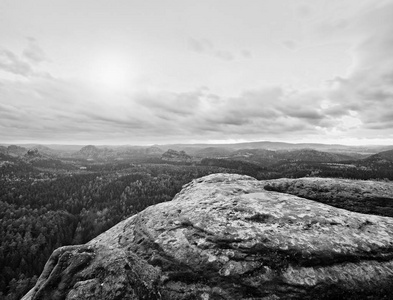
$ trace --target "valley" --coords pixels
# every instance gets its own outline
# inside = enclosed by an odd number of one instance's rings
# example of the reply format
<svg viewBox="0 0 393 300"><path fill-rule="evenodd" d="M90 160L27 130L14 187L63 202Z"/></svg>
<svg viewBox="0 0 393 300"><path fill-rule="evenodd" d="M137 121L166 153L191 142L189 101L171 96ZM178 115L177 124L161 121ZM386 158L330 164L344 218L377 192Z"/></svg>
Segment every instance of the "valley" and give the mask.
<svg viewBox="0 0 393 300"><path fill-rule="evenodd" d="M216 173L233 173L251 176L259 180L266 180L282 178L323 177L344 178L379 181L393 181L393 151L385 147L353 147L334 145L312 145L262 142L258 143L218 145L175 145L135 146L80 146L6 145L0 146L0 261L2 268L0 276L0 299L20 299L34 284L53 250L64 245L83 244L120 222L152 205L169 201L181 190L182 186L197 178ZM388 197L379 199L377 204L372 201L360 203L354 198L344 198L339 201L331 201L326 197L327 204L354 211L393 217L393 211ZM294 187L275 185L270 190L286 191ZM313 199L311 191L309 198Z"/></svg>

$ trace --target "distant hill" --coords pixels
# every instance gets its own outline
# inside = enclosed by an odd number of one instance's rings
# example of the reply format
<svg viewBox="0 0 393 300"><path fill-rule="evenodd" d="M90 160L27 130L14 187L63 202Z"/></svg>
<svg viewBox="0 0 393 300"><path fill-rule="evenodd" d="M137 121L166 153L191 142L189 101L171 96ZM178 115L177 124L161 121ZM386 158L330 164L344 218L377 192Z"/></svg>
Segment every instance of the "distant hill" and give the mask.
<svg viewBox="0 0 393 300"><path fill-rule="evenodd" d="M379 153L372 155L369 157L363 160L365 163L380 164L378 165L385 164L393 164L393 150L389 150L387 151L379 152Z"/></svg>
<svg viewBox="0 0 393 300"><path fill-rule="evenodd" d="M220 144L169 144L149 146L114 145L89 145L85 146L77 145L50 145L28 144L8 145L2 144L0 147L0 153L8 154L17 157L21 157L31 148L38 149L40 153L55 158L75 158L84 159L99 160L146 159L159 159L164 152L170 149L176 151L183 151L192 157L201 158L224 158L239 157L243 160L247 158L247 151L251 152L253 161L266 162L285 159L295 160L328 161L338 161L350 159L362 159L377 153L390 151L393 146L351 146L335 144L301 143L293 143L262 141L257 142L236 143ZM318 153L304 152L304 149L339 155L334 157ZM286 156L279 153L273 154L271 152L284 152L287 151ZM301 151L297 153L291 151Z"/></svg>
<svg viewBox="0 0 393 300"><path fill-rule="evenodd" d="M257 149L263 149L276 151L277 150L291 150L312 149L325 152L346 153L350 154L351 152L355 153L372 154L388 150L393 148L393 146L370 145L368 146L352 146L336 144L305 143L290 143L282 142L260 141L258 142L232 143L224 144L174 144L160 145L159 147L165 150L172 149L178 151L183 150L191 154L195 151L205 148L223 148L228 150Z"/></svg>
<svg viewBox="0 0 393 300"><path fill-rule="evenodd" d="M35 155L57 156L58 152L45 146L41 145L37 145L33 147L23 147L16 145L9 145L8 147L2 146L0 146L0 153L6 154L15 157L21 157L19 158L27 157Z"/></svg>
<svg viewBox="0 0 393 300"><path fill-rule="evenodd" d="M78 151L72 154L72 157L85 159L92 160L117 160L137 158L146 157L155 157L159 158L164 151L158 147L154 146L143 147L141 146L121 146L103 147L99 147L92 145L88 145L83 147Z"/></svg>
<svg viewBox="0 0 393 300"><path fill-rule="evenodd" d="M164 152L163 150L156 146L152 146L144 149L146 154L150 155L161 154Z"/></svg>
<svg viewBox="0 0 393 300"><path fill-rule="evenodd" d="M96 156L103 152L100 148L99 150L96 146L90 145L88 145L82 148L78 151L79 154L85 156Z"/></svg>
<svg viewBox="0 0 393 300"><path fill-rule="evenodd" d="M213 158L226 157L232 154L235 151L227 148L219 147L208 147L206 148L198 149L188 152L192 155L203 158Z"/></svg>
<svg viewBox="0 0 393 300"><path fill-rule="evenodd" d="M169 149L169 150L162 154L162 160L166 161L183 163L185 162L187 163L192 161L192 157L187 154L183 151L176 151L172 149Z"/></svg>
<svg viewBox="0 0 393 300"><path fill-rule="evenodd" d="M344 161L353 160L353 157L347 155L325 152L319 151L312 149L300 149L302 150L285 151L281 151L277 154L283 158L283 159L287 159L293 161L297 161L318 162L339 162Z"/></svg>
<svg viewBox="0 0 393 300"><path fill-rule="evenodd" d="M271 165L280 162L298 162L302 161L307 162L317 162L321 163L332 162L339 162L343 161L354 160L354 158L348 155L318 151L313 149L287 150L275 150L277 151L262 149L243 149L235 152L228 158L232 159L241 160L256 163L263 165Z"/></svg>
<svg viewBox="0 0 393 300"><path fill-rule="evenodd" d="M63 154L63 151L53 149L43 145L36 145L30 148L31 149L36 149L42 154L52 156L59 156Z"/></svg>
<svg viewBox="0 0 393 300"><path fill-rule="evenodd" d="M269 150L263 149L243 149L235 151L231 156L230 154L229 159L231 159L251 162L256 163L263 165L269 165L277 162L281 159L276 151Z"/></svg>
<svg viewBox="0 0 393 300"><path fill-rule="evenodd" d="M104 159L112 158L116 156L114 150L112 149L103 148L99 148L93 145L88 145L83 147L78 151L71 155L76 158L81 158L89 160Z"/></svg>
<svg viewBox="0 0 393 300"><path fill-rule="evenodd" d="M160 155L165 151L156 146L145 147L139 146L130 146L128 147L123 147L115 150L120 155L127 155L133 157L137 156L150 155Z"/></svg>
<svg viewBox="0 0 393 300"><path fill-rule="evenodd" d="M7 147L7 154L11 156L22 156L26 153L28 149L15 145L11 145Z"/></svg>
<svg viewBox="0 0 393 300"><path fill-rule="evenodd" d="M13 155L13 156L7 154L1 153L0 154L0 174L3 175L11 173L16 174L14 175L21 174L25 175L29 172L34 172L36 171L30 164L18 157Z"/></svg>

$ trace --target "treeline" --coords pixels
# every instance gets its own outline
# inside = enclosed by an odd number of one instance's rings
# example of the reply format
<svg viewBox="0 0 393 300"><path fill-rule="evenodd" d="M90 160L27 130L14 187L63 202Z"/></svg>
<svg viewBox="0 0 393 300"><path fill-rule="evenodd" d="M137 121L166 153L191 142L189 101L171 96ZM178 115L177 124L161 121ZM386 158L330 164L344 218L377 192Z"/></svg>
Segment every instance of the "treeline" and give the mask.
<svg viewBox="0 0 393 300"><path fill-rule="evenodd" d="M294 163L282 163L272 166L280 175L280 177L287 177L296 178L308 176L328 177L337 178L359 179L361 180L378 179L393 180L393 168L389 165L377 165L369 166L354 162L330 163L300 162Z"/></svg>
<svg viewBox="0 0 393 300"><path fill-rule="evenodd" d="M366 180L371 179L382 179L393 180L393 168L384 167L372 168L368 169L361 166L356 168L337 169L331 168L322 168L321 172L319 176L326 177L335 177Z"/></svg>
<svg viewBox="0 0 393 300"><path fill-rule="evenodd" d="M258 164L240 160L223 159L209 158L205 158L201 160L200 164L206 166L214 166L224 168L231 170L231 172L251 176L259 180L279 178L281 174L270 168L262 166Z"/></svg>

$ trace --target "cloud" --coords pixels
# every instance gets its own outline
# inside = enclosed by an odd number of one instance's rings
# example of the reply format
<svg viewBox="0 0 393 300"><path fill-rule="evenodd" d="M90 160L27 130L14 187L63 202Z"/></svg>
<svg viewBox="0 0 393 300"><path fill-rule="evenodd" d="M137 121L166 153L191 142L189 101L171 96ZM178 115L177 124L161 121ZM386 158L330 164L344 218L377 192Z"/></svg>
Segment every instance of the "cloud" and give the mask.
<svg viewBox="0 0 393 300"><path fill-rule="evenodd" d="M216 49L214 45L210 40L206 39L199 39L189 38L188 41L188 46L190 50L196 53L201 54L205 54L226 61L231 61L235 58L234 54L229 51L220 49Z"/></svg>
<svg viewBox="0 0 393 300"><path fill-rule="evenodd" d="M30 42L30 44L23 52L23 57L27 57L30 62L25 61L22 57L7 49L0 48L0 70L5 71L4 72L25 77L33 77L52 78L52 75L49 73L44 71L36 70L35 65L43 61L47 60L43 52L36 44L31 44L36 42Z"/></svg>
<svg viewBox="0 0 393 300"><path fill-rule="evenodd" d="M357 31L359 37L356 46L352 49L355 62L350 74L345 78L336 78L332 88L327 95L331 105L329 109L331 114L337 116L351 116L356 119L357 129L356 133L359 137L364 136L370 137L375 136L389 138L393 138L393 124L392 120L393 114L393 58L391 54L393 51L393 2L381 7L380 6L368 11L357 18L354 22L352 30Z"/></svg>
<svg viewBox="0 0 393 300"><path fill-rule="evenodd" d="M37 41L33 38L28 38L29 43L25 50L24 48L23 54L30 62L35 63L39 63L48 60L46 55L42 48L38 45Z"/></svg>
<svg viewBox="0 0 393 300"><path fill-rule="evenodd" d="M12 52L6 49L0 49L0 69L3 69L2 70L16 75L20 75L26 77L32 74L33 70L31 66L27 63L23 61L16 55Z"/></svg>
<svg viewBox="0 0 393 300"><path fill-rule="evenodd" d="M304 18L308 18L312 15L312 11L310 7L305 5L300 5L295 8L295 14L298 18L302 19Z"/></svg>
<svg viewBox="0 0 393 300"><path fill-rule="evenodd" d="M252 57L252 53L251 51L247 49L243 49L241 52L242 56L247 59L253 58Z"/></svg>
<svg viewBox="0 0 393 300"><path fill-rule="evenodd" d="M52 130L51 134L60 136L67 133L67 128L84 129L92 126L101 122L108 122L111 118L119 123L129 119L131 124L131 120L137 120L136 117L128 119L128 111L123 108L120 109L115 105L111 108L102 103L105 103L101 96L93 91L85 88L75 82L38 78L33 78L27 82L8 82L7 87L0 90L0 95L3 107L8 103L12 103L12 107L8 104L8 109L0 111L0 119L3 126L10 126L9 133L14 132L15 122L28 129L27 132L37 129L44 128ZM13 124L8 123L9 120L15 120ZM71 134L76 132L68 132ZM117 109L115 114L114 109Z"/></svg>
<svg viewBox="0 0 393 300"><path fill-rule="evenodd" d="M186 117L196 111L200 101L200 98L202 94L202 90L191 91L193 92L183 93L178 93L162 92L158 94L144 93L136 96L135 102L147 108L154 108L154 110L159 111L169 117L173 114Z"/></svg>
<svg viewBox="0 0 393 300"><path fill-rule="evenodd" d="M70 141L84 143L91 141L97 143L137 143L141 142L160 143L180 141L217 139L286 139L301 136L319 136L340 127L342 131L351 129L347 119L350 109L327 101L325 95L319 91L288 91L278 86L245 91L239 95L231 97L224 97L213 93L205 87L185 92L137 92L133 94L103 94L94 88L90 88L81 83L57 79L31 77L27 82L5 82L0 89L0 139L4 141L33 137L37 140L53 142L53 136L61 142Z"/></svg>
<svg viewBox="0 0 393 300"><path fill-rule="evenodd" d="M351 50L355 62L347 76L333 78L329 84L322 88L290 90L280 86L274 86L243 90L240 94L225 96L214 92L207 87L191 89L185 92L166 90L153 92L139 91L132 94L110 93L104 94L80 82L35 76L35 67L45 60L45 56L25 54L22 58L8 50L0 50L0 68L4 71L27 77L28 81L0 81L0 141L25 140L33 136L35 140L52 141L54 137L60 141L111 143L165 143L195 140L256 140L261 139L298 141L303 138L322 142L340 138L343 143L352 138L393 138L393 21L393 4L385 4L358 14L355 19L348 20L347 33L352 30L351 36L357 37L350 43L356 43ZM216 48L210 40L190 38L188 42L189 51L227 61L242 56L246 58L252 54L240 50L238 57L231 52ZM308 14L299 12L304 18ZM333 25L340 23L333 19Z"/></svg>
<svg viewBox="0 0 393 300"><path fill-rule="evenodd" d="M188 41L188 45L190 50L197 53L202 53L209 52L213 51L214 47L211 41L210 41L206 39L202 39L198 40L193 38L189 38Z"/></svg>
<svg viewBox="0 0 393 300"><path fill-rule="evenodd" d="M234 55L231 52L222 50L216 50L218 51L214 51L214 56L223 60L230 61L232 61L234 59Z"/></svg>
<svg viewBox="0 0 393 300"><path fill-rule="evenodd" d="M297 43L295 41L291 40L286 40L282 42L284 46L290 50L296 50L297 48Z"/></svg>
<svg viewBox="0 0 393 300"><path fill-rule="evenodd" d="M193 91L180 93L164 91L154 93L142 92L126 95L118 94L104 95L80 83L56 79L32 78L26 82L8 82L0 90L0 139L4 141L34 137L35 140L52 141L54 137L60 141L70 141L85 143L91 141L120 143L186 141L190 139L251 138L286 136L290 133L309 131L315 131L315 110L307 104L312 100L303 100L304 106L298 101L299 108L296 109L289 104L293 101L294 94L287 95L283 89L276 87L247 91L236 97L222 97L212 93L207 88L198 88Z"/></svg>

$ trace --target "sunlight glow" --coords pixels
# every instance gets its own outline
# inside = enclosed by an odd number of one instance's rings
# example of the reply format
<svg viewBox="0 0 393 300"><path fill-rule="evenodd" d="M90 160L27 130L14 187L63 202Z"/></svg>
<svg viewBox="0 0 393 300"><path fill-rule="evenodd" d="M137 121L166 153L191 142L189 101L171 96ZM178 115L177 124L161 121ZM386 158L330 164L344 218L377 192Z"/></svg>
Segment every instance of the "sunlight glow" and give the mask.
<svg viewBox="0 0 393 300"><path fill-rule="evenodd" d="M127 90L131 86L134 75L132 68L129 62L126 58L122 57L110 56L106 56L96 60L93 64L91 71L91 78L95 84L99 84L101 88L112 90Z"/></svg>

